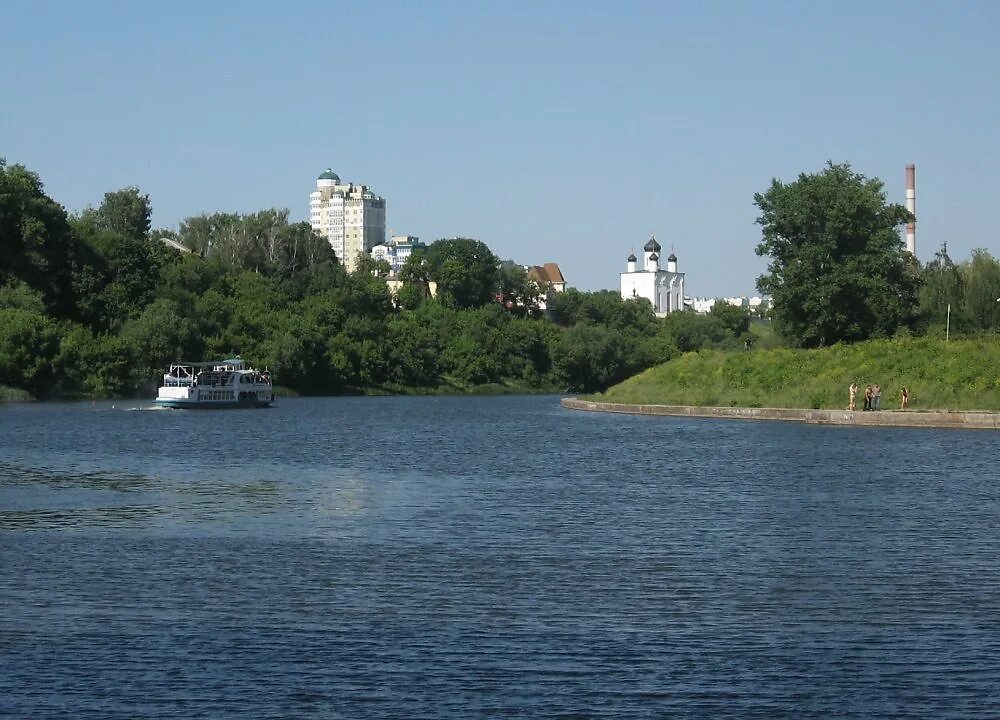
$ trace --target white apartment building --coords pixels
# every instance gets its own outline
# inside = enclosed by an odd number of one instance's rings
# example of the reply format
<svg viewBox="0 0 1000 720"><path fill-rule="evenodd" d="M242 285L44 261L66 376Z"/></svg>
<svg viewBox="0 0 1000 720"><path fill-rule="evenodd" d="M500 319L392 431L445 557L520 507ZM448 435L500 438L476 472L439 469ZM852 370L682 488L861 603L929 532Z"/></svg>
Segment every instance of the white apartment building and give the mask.
<svg viewBox="0 0 1000 720"><path fill-rule="evenodd" d="M744 296L719 298L697 297L692 299L691 304L695 312L704 314L710 312L717 302L724 302L734 307L746 309L752 314L761 315L767 311L774 305L771 296L754 296L748 297Z"/></svg>
<svg viewBox="0 0 1000 720"><path fill-rule="evenodd" d="M377 260L384 260L390 265L390 276L395 276L415 249L426 248L426 244L420 241L418 237L405 235L393 236L388 243L375 245L370 251L373 258Z"/></svg>
<svg viewBox="0 0 1000 720"><path fill-rule="evenodd" d="M691 303L692 309L696 312L702 314L707 314L712 310L717 301L717 299L713 297L693 297Z"/></svg>
<svg viewBox="0 0 1000 720"><path fill-rule="evenodd" d="M318 177L315 191L310 194L310 223L313 229L328 240L338 259L350 273L357 269L359 253L368 253L374 246L385 243L385 200L372 192L367 186L353 183L342 183L338 175L328 168Z"/></svg>

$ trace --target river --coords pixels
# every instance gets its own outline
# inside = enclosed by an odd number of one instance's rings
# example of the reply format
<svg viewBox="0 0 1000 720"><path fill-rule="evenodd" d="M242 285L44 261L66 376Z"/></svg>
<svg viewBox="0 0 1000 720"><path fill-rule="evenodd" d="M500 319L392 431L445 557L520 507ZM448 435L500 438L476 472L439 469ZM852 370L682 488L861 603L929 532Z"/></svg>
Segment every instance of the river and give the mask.
<svg viewBox="0 0 1000 720"><path fill-rule="evenodd" d="M19 718L493 718L805 718L934 717L1000 717L1000 471L997 435L991 431L861 428L582 413L561 409L556 397L282 399L270 410L170 411L135 402L0 405L0 716Z"/></svg>

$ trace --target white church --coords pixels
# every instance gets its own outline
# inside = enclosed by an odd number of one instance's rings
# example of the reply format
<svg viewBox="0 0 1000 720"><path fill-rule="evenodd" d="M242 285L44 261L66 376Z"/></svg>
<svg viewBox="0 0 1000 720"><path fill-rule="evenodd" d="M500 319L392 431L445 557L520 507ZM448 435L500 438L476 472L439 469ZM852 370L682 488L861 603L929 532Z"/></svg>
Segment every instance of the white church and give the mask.
<svg viewBox="0 0 1000 720"><path fill-rule="evenodd" d="M634 253L630 254L627 259L627 271L621 274L621 297L625 299L646 298L651 302L655 314L660 317L684 309L684 290L685 274L677 271L677 256L672 252L667 258L666 269L662 269L660 265L661 246L652 235L643 248L643 258L641 268Z"/></svg>

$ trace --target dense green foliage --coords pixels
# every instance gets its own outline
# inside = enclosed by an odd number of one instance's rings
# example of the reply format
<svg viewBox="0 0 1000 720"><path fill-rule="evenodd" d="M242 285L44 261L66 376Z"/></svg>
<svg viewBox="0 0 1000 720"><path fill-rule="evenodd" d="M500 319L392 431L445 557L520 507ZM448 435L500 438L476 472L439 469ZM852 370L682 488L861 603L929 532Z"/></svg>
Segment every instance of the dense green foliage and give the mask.
<svg viewBox="0 0 1000 720"><path fill-rule="evenodd" d="M130 187L114 192L106 193L100 207L96 209L89 208L82 213L82 219L88 222L97 229L133 240L141 240L149 237L152 206L148 195L143 195L137 187Z"/></svg>
<svg viewBox="0 0 1000 720"><path fill-rule="evenodd" d="M134 186L105 194L100 205L71 217L45 193L39 177L22 166L0 162L0 399L151 396L164 367L172 361L212 359L239 353L253 364L270 369L280 385L295 393L598 392L657 364L668 363L609 392L629 395L633 402L768 403L834 406L850 378L914 384L914 403L929 396L961 407L993 402L994 387L971 367L934 366L937 376L898 358L897 346L929 357L936 345L870 344L853 349L840 344L815 359L779 347L822 345L910 331L942 337L996 330L1000 321L1000 264L983 249L956 265L943 249L919 274L901 250L895 227L906 216L884 202L880 185L837 166L758 196L765 238L759 250L772 255L771 275L761 283L776 292L774 317L752 323L746 311L719 302L706 316L684 311L659 320L646 300L622 300L616 291L555 293L537 286L517 263L500 261L484 243L467 237L440 240L408 258L393 294L386 282L389 266L367 257L348 275L326 242L305 223L290 222L287 209L244 214L218 213L188 218L176 229L150 229L151 200ZM940 354L953 360L981 346L951 343ZM661 378L671 387L669 394L648 378ZM830 367L809 364L837 357Z"/></svg>
<svg viewBox="0 0 1000 720"><path fill-rule="evenodd" d="M555 350L568 390L586 392L616 383L651 365L667 361L680 353L704 348L733 349L740 347L749 323L749 315L722 303L705 316L691 312L675 313L661 319L654 317L648 300L642 299L623 302L618 293L610 290L584 294L572 288L550 297L550 308L553 321L567 329ZM741 316L745 321L736 320L735 316Z"/></svg>
<svg viewBox="0 0 1000 720"><path fill-rule="evenodd" d="M770 257L768 273L758 279L758 289L774 298L772 316L776 329L789 344L805 347L820 347L846 341L893 336L900 327L914 324L916 306L915 295L919 281L916 259L904 251L898 228L911 217L902 205L887 204L881 181L854 173L848 165L829 165L821 174L801 174L796 181L787 185L775 179L768 191L754 195L763 237L755 252Z"/></svg>
<svg viewBox="0 0 1000 720"><path fill-rule="evenodd" d="M73 286L73 270L77 257L78 243L62 207L44 194L42 184L38 176L19 165L9 167L0 157L0 283L12 278L20 279L41 294L46 307L57 315L68 315L74 307Z"/></svg>
<svg viewBox="0 0 1000 720"><path fill-rule="evenodd" d="M687 354L637 375L593 398L601 401L646 404L717 406L779 407L838 409L848 407L848 386L855 381L861 386L877 383L883 388L883 409L898 409L901 387L910 388L910 409L1000 410L1000 378L995 371L1000 365L1000 340L995 335L949 342L937 339L917 338L871 341L849 345L842 344L815 350L787 349L729 353L707 350Z"/></svg>
<svg viewBox="0 0 1000 720"><path fill-rule="evenodd" d="M738 346L742 318L682 314L663 321L655 318L647 302L624 301L613 292L549 294L553 322L539 311L539 289L519 265L500 262L484 243L468 238L441 240L412 256L400 275L403 285L394 298L384 279L388 268L368 257L354 274L346 273L324 239L314 234L307 223L289 223L287 210L268 210L245 215L222 213L187 218L177 230L150 230L151 199L133 187L105 194L101 205L72 218L44 193L39 177L20 166L0 167L0 397L74 398L152 394L164 367L172 361L209 359L239 353L253 364L270 368L280 385L296 393L523 391L596 391L689 348Z"/></svg>
<svg viewBox="0 0 1000 720"><path fill-rule="evenodd" d="M919 296L921 316L926 326L927 334L935 336L971 334L996 331L1000 326L1000 262L984 249L974 249L971 260L955 264L948 255L946 243L922 270L922 284Z"/></svg>
<svg viewBox="0 0 1000 720"><path fill-rule="evenodd" d="M437 297L440 302L449 307L461 309L480 307L495 299L499 282L499 261L484 243L466 238L455 238L438 240L419 253L425 262L430 276L437 284Z"/></svg>

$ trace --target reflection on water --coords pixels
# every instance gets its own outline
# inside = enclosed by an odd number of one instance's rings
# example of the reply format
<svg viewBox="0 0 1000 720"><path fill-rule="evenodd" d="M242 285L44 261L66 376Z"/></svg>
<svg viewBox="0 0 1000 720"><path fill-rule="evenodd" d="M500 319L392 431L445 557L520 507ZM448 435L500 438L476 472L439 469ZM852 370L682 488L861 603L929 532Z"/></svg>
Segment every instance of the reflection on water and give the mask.
<svg viewBox="0 0 1000 720"><path fill-rule="evenodd" d="M118 403L0 406L0 716L7 717L535 717L1000 717L1000 496L994 434L596 415L563 411L554 398L334 398L285 400L269 412L134 412Z"/></svg>
<svg viewBox="0 0 1000 720"><path fill-rule="evenodd" d="M85 472L73 472L55 467L42 466L38 467L21 466L0 462L0 479L7 488L19 485L30 487L40 486L54 489L88 488L121 492L136 492L148 489L150 482L144 476L125 473L113 473L97 471Z"/></svg>
<svg viewBox="0 0 1000 720"><path fill-rule="evenodd" d="M77 529L88 526L127 527L143 523L163 511L157 506L124 505L119 506L58 510L54 509L40 510L0 510L0 529Z"/></svg>

